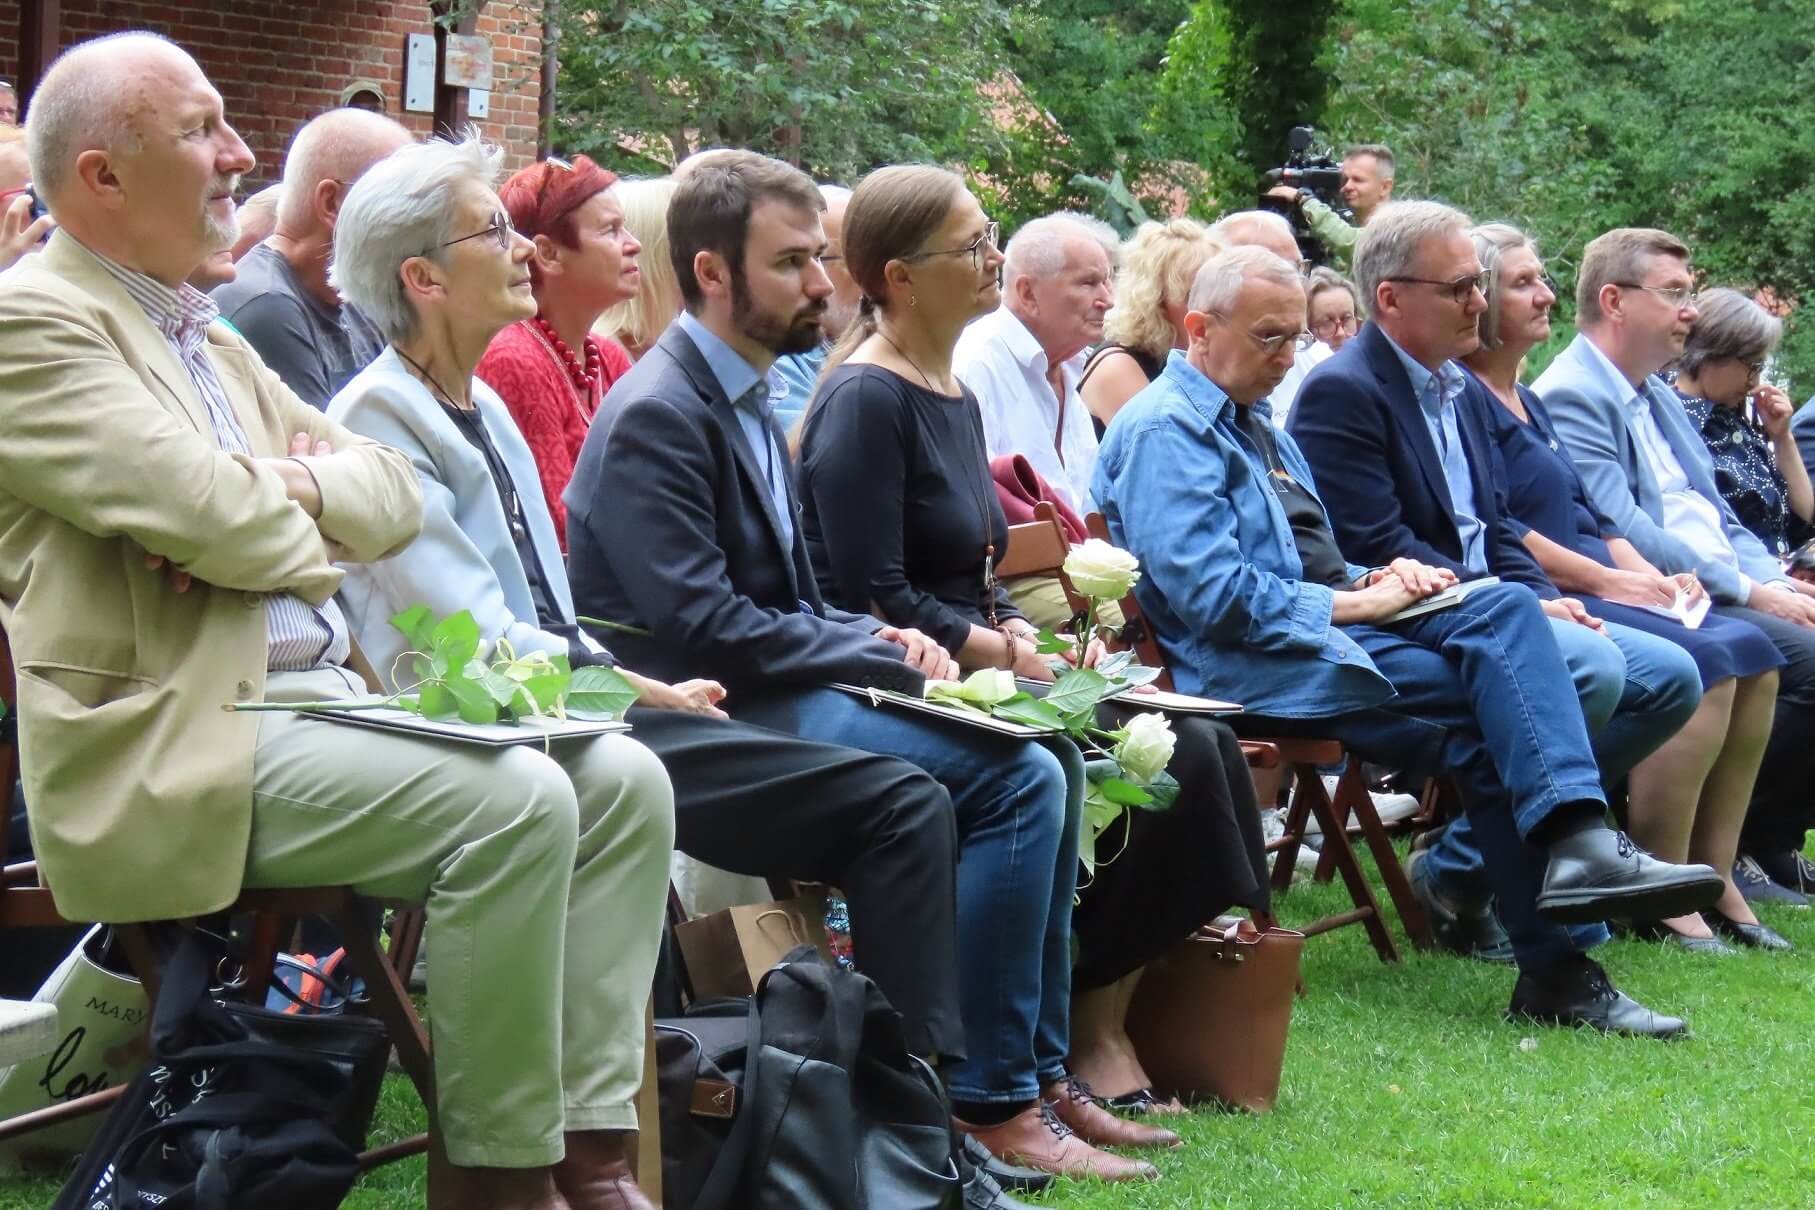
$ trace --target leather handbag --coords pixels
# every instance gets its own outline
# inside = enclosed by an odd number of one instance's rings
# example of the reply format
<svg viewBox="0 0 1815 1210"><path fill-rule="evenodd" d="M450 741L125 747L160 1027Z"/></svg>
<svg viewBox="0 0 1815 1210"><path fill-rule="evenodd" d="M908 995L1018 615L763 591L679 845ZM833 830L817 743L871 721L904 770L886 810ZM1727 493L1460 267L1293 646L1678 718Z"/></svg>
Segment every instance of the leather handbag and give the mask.
<svg viewBox="0 0 1815 1210"><path fill-rule="evenodd" d="M1220 918L1151 964L1143 975L1128 1014L1127 1031L1157 1093L1189 1102L1212 1101L1258 1114L1271 1108L1277 1097L1305 935L1272 926L1259 928L1249 919Z"/></svg>

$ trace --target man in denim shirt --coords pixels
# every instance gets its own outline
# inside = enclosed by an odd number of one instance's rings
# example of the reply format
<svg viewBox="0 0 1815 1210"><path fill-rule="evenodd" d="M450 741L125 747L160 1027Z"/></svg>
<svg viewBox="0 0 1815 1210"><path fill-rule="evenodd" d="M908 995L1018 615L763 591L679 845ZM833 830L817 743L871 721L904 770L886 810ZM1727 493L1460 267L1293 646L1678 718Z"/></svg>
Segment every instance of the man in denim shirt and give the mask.
<svg viewBox="0 0 1815 1210"><path fill-rule="evenodd" d="M1272 428L1266 396L1283 377L1302 331L1306 307L1296 269L1265 250L1237 247L1203 267L1188 298L1188 349L1173 353L1161 377L1126 406L1102 448L1093 487L1114 540L1140 556L1145 572L1136 590L1181 690L1243 701L1269 732L1335 735L1355 752L1447 772L1459 779L1521 971L1509 1011L1513 1016L1647 1036L1672 1036L1686 1023L1654 1013L1613 989L1582 948L1605 933L1562 927L1658 907L1689 910L1710 903L1722 884L1712 868L1658 863L1606 827L1599 773L1579 710L1551 710L1548 703L1576 696L1537 598L1522 584L1487 587L1446 609L1392 624L1390 616L1453 582L1454 573L1403 557L1371 570L1343 562L1307 466L1292 439Z"/></svg>

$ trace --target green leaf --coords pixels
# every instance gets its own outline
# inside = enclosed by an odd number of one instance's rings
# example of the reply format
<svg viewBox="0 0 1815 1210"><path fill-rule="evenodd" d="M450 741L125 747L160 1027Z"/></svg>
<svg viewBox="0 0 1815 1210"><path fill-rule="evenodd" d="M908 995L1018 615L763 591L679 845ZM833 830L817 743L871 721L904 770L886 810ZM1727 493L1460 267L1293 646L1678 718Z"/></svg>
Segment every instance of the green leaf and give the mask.
<svg viewBox="0 0 1815 1210"><path fill-rule="evenodd" d="M1134 663L1135 652L1131 649L1110 653L1096 663L1094 667L1097 672L1107 678L1115 678Z"/></svg>
<svg viewBox="0 0 1815 1210"><path fill-rule="evenodd" d="M574 670L570 679L564 705L565 713L574 718L590 721L620 721L638 696L638 692L623 675L612 667L590 666Z"/></svg>
<svg viewBox="0 0 1815 1210"><path fill-rule="evenodd" d="M1096 783L1094 789L1109 802L1121 806L1146 806L1154 801L1154 796L1145 788L1121 777L1110 777Z"/></svg>
<svg viewBox="0 0 1815 1210"><path fill-rule="evenodd" d="M470 611L462 610L445 618L434 627L431 638L431 651L438 661L444 658L449 668L460 668L476 655L481 637L478 627Z"/></svg>
<svg viewBox="0 0 1815 1210"><path fill-rule="evenodd" d="M1095 670L1087 668L1073 668L1059 677L1049 692L1044 695L1043 701L1068 720L1092 715L1097 704L1116 689L1109 680Z"/></svg>
<svg viewBox="0 0 1815 1210"><path fill-rule="evenodd" d="M989 712L995 717L1009 721L1048 730L1059 731L1066 729L1066 720L1050 703L1050 699L1038 699L1022 692L1015 697L993 705Z"/></svg>
<svg viewBox="0 0 1815 1210"><path fill-rule="evenodd" d="M499 721L499 705L488 690L483 679L477 677L463 676L450 678L446 683L446 689L455 701L458 715L462 721L472 724L487 724Z"/></svg>
<svg viewBox="0 0 1815 1210"><path fill-rule="evenodd" d="M419 690L419 711L424 717L441 721L451 721L460 717L459 706L453 695L446 686L438 682L426 682Z"/></svg>
<svg viewBox="0 0 1815 1210"><path fill-rule="evenodd" d="M391 626L401 632L412 649L426 654L433 646L434 615L426 605L418 604L393 616L388 620Z"/></svg>
<svg viewBox="0 0 1815 1210"><path fill-rule="evenodd" d="M1138 664L1134 664L1125 668L1117 678L1121 683L1123 688L1131 688L1151 683L1159 677L1162 670L1154 667Z"/></svg>
<svg viewBox="0 0 1815 1210"><path fill-rule="evenodd" d="M1037 654L1074 654L1077 647L1076 641L1068 637L1062 637L1048 630L1042 629L1035 635L1036 643L1035 650Z"/></svg>
<svg viewBox="0 0 1815 1210"><path fill-rule="evenodd" d="M1167 810L1175 804L1181 789L1180 784L1170 772L1162 771L1145 788L1150 792L1151 802L1143 804L1135 804L1147 810Z"/></svg>

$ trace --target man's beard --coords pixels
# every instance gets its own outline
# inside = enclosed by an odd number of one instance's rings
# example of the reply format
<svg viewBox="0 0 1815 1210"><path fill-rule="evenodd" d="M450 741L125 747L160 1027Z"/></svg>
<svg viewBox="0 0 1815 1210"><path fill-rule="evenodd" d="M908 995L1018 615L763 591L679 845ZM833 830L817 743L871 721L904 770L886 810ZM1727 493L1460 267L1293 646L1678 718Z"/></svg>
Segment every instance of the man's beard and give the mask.
<svg viewBox="0 0 1815 1210"><path fill-rule="evenodd" d="M735 272L732 277L733 325L747 338L778 355L804 353L819 347L823 338L821 323L827 307L823 301L802 308L789 317L759 311L741 272Z"/></svg>
<svg viewBox="0 0 1815 1210"><path fill-rule="evenodd" d="M205 199L203 210L203 230L209 242L210 254L232 247L239 237L240 227L235 206L225 222L216 219ZM239 179L236 175L224 182L216 182L210 186L208 197L224 192L230 196L238 190ZM226 187L221 189L223 183Z"/></svg>

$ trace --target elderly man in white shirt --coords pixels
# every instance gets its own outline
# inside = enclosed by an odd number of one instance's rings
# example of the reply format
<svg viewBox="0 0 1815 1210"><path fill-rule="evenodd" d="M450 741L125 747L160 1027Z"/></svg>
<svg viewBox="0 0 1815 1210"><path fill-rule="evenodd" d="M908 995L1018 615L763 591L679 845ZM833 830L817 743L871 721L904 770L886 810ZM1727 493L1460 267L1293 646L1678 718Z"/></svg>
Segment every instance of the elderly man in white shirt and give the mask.
<svg viewBox="0 0 1815 1210"><path fill-rule="evenodd" d="M1002 306L966 327L956 346L952 370L978 398L990 457L1021 453L1058 496L1079 513L1088 511L1097 444L1091 417L1077 390L1086 348L1103 338L1104 319L1113 302L1113 280L1119 245L1116 231L1098 219L1074 212L1060 212L1025 223L1007 245Z"/></svg>

